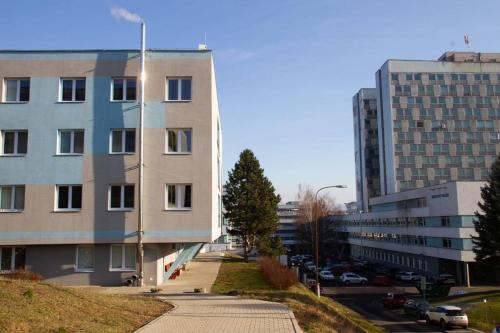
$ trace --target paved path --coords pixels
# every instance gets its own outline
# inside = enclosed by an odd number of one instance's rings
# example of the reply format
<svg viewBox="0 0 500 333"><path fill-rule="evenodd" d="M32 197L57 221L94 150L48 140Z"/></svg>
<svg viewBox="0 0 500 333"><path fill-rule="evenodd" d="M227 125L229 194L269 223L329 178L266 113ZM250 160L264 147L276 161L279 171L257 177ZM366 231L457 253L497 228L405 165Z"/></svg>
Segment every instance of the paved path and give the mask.
<svg viewBox="0 0 500 333"><path fill-rule="evenodd" d="M302 332L292 312L284 305L278 303L211 294L192 294L193 288L205 288L208 292L216 279L221 261L221 254L201 254L188 265L188 270L175 280L171 280L161 286L162 290L158 297L167 301L175 306L173 310L158 318L137 331L137 333L158 333L163 332L204 333L285 333Z"/></svg>

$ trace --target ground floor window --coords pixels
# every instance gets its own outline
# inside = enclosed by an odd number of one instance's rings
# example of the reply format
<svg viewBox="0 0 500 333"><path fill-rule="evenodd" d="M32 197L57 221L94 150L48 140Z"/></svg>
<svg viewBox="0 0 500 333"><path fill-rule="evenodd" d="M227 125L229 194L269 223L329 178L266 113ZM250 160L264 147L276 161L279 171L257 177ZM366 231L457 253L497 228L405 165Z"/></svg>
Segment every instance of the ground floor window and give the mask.
<svg viewBox="0 0 500 333"><path fill-rule="evenodd" d="M21 247L0 247L0 271L8 271L21 270L25 268L25 248Z"/></svg>
<svg viewBox="0 0 500 333"><path fill-rule="evenodd" d="M90 272L94 271L94 257L95 259L94 250L94 246L92 245L79 245L78 247L77 245L76 256L76 269L77 271L86 272Z"/></svg>
<svg viewBox="0 0 500 333"><path fill-rule="evenodd" d="M115 271L131 271L135 270L136 264L136 248L135 244L118 244L114 245L111 245L110 258L110 270Z"/></svg>

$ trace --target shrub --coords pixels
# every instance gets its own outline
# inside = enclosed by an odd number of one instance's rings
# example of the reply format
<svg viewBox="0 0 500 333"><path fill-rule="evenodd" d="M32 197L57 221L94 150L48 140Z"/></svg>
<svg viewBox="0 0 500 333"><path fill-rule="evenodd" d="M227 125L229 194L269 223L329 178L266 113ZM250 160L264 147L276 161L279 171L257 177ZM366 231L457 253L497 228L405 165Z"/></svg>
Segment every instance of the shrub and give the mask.
<svg viewBox="0 0 500 333"><path fill-rule="evenodd" d="M39 281L43 280L43 276L39 273L33 272L26 270L16 270L16 271L3 275L8 278L22 280Z"/></svg>
<svg viewBox="0 0 500 333"><path fill-rule="evenodd" d="M28 297L26 298L32 299L34 297L34 293L32 289L29 289L23 293L23 296Z"/></svg>
<svg viewBox="0 0 500 333"><path fill-rule="evenodd" d="M294 285L294 284L298 282L297 278L296 273L286 267L281 265L276 259L269 257L264 257L259 259L260 271L263 277L269 284L275 288L280 289L287 289Z"/></svg>

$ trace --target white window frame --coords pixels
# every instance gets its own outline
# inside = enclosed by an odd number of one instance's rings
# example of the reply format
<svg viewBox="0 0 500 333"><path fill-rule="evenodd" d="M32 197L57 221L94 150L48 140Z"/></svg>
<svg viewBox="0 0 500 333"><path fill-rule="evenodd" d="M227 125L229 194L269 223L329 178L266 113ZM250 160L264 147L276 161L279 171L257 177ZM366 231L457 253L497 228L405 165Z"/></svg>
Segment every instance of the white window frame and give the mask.
<svg viewBox="0 0 500 333"><path fill-rule="evenodd" d="M63 156L72 155L83 155L85 150L85 131L82 129L59 129L57 135L57 150L56 154L59 155L65 155ZM70 151L69 153L65 153L61 152L61 136L62 132L70 132ZM82 132L83 134L84 139L83 146L83 152L81 153L75 153L74 150L75 136L75 132Z"/></svg>
<svg viewBox="0 0 500 333"><path fill-rule="evenodd" d="M125 272L135 271L137 266L137 249L135 248L135 244L111 244L110 247L109 268L110 271L127 271ZM113 259L112 255L113 251L112 250L115 245L115 247L117 246L121 247L122 265L120 268L114 268L112 267ZM125 249L127 246L134 247L134 267L125 267L126 262L125 257L125 253L126 253Z"/></svg>
<svg viewBox="0 0 500 333"><path fill-rule="evenodd" d="M110 184L108 187L108 211L130 211L134 210L136 202L135 197L135 184ZM120 195L120 206L119 208L111 207L111 188L116 186L119 186L121 190ZM125 187L127 186L132 186L134 189L134 206L132 207L124 207L125 199Z"/></svg>
<svg viewBox="0 0 500 333"><path fill-rule="evenodd" d="M83 185L81 184L59 184L55 186L55 194L54 211L59 212L76 212L81 211L82 208L73 208L72 201L72 197L73 187L77 187L77 186L82 188L82 200L81 205L83 208ZM68 187L68 208L60 208L58 207L59 199L59 188L62 187Z"/></svg>
<svg viewBox="0 0 500 333"><path fill-rule="evenodd" d="M24 248L25 250L26 251L25 247L21 246L0 246L0 272L11 272L15 270L16 258L15 252L16 248ZM10 248L11 250L11 265L10 270L1 270L2 252L4 248ZM26 252L25 253L26 256Z"/></svg>
<svg viewBox="0 0 500 333"><path fill-rule="evenodd" d="M85 77L61 77L59 83L59 102L64 103L82 103L86 101L86 97L87 93L86 85L87 81ZM78 80L84 80L85 82L85 93L84 98L85 99L76 101L76 81ZM71 100L67 100L67 101L63 100L63 81L72 81L72 96Z"/></svg>
<svg viewBox="0 0 500 333"><path fill-rule="evenodd" d="M31 95L31 82L30 78L4 78L3 85L2 103L17 103L21 104L28 103L30 99ZM28 101L20 101L20 81L23 81L21 80L26 80L30 81L30 85L29 92ZM7 81L16 81L16 100L14 101L7 101Z"/></svg>
<svg viewBox="0 0 500 333"><path fill-rule="evenodd" d="M138 81L136 77L114 77L111 79L110 100L112 102L133 102L137 100L138 91L138 87L137 83ZM123 85L123 95L121 100L115 100L114 97L114 84L115 80L123 80L124 84ZM127 89L129 80L135 80L135 81L136 90L135 99L127 99Z"/></svg>
<svg viewBox="0 0 500 333"><path fill-rule="evenodd" d="M193 206L193 185L189 183L167 183L165 186L165 210L172 211L191 211ZM181 187L182 186L191 186L191 207L180 207ZM168 186L175 186L176 199L176 207L172 208L168 206Z"/></svg>
<svg viewBox="0 0 500 333"><path fill-rule="evenodd" d="M1 131L0 140L1 138L0 143L1 144L0 149L1 156L23 156L27 155L29 142L27 141L27 146L26 153L19 153L19 146L18 137L20 132L26 132L27 134L27 140L30 140L29 139L28 130L3 130ZM9 132L14 132L14 153L5 153L4 148L5 134Z"/></svg>
<svg viewBox="0 0 500 333"><path fill-rule="evenodd" d="M111 129L109 136L109 154L118 155L131 155L135 154L136 150L137 142L136 132L135 128L113 128L115 129ZM114 131L120 131L122 134L121 152L113 152L113 132L116 132ZM126 133L128 132L133 132L135 133L134 152L127 152L125 151L126 143Z"/></svg>
<svg viewBox="0 0 500 333"><path fill-rule="evenodd" d="M166 77L166 81L165 88L166 86L165 95L165 101L170 102L191 102L193 97L193 78L189 76L181 77L177 77L173 76L175 77ZM181 80L187 80L187 79L191 80L191 98L189 99L182 99L182 87ZM178 83L178 94L177 99L169 99L169 81L172 80L176 80Z"/></svg>
<svg viewBox="0 0 500 333"><path fill-rule="evenodd" d="M24 187L24 195L26 198L26 189L25 185L0 185L0 204L1 202L1 193L2 188L6 187L10 187L11 189L11 207L8 209L1 209L0 207L0 213L3 212L23 212L25 208L21 209L16 209L15 206L15 200L16 192L18 187ZM26 205L26 201L24 197L24 205Z"/></svg>
<svg viewBox="0 0 500 333"><path fill-rule="evenodd" d="M165 154L178 155L188 155L192 154L193 146L193 132L192 128L167 128L165 134ZM187 152L179 151L181 144L180 146L181 131L187 131L185 130L190 130L191 150ZM176 132L177 142L177 151L173 152L169 152L169 131L174 131Z"/></svg>
<svg viewBox="0 0 500 333"><path fill-rule="evenodd" d="M76 248L75 260L75 264L74 271L77 272L94 272L95 268L95 246L93 245L77 245ZM83 248L81 247L89 247L93 249L93 267L91 268L79 268L79 248Z"/></svg>

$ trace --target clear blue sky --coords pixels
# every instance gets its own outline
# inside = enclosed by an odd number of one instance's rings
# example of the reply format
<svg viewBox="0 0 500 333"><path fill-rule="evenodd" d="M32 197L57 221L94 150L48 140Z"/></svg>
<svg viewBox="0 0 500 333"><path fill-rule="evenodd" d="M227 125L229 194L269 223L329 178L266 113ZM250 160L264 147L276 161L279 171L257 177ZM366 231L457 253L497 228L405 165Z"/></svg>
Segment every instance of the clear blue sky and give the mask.
<svg viewBox="0 0 500 333"><path fill-rule="evenodd" d="M435 59L447 50L464 50L463 35L469 33L473 51L489 52L500 51L500 2L496 0L467 1L455 0L384 1L284 0L133 0L102 1L80 0L9 1L3 0L0 12L0 49L104 48L137 48L139 44L138 25L115 20L110 14L111 6L116 5L137 13L144 18L148 26L148 48L191 48L202 42L206 32L209 47L214 50L223 128L225 174L231 168L244 148L253 149L284 201L294 199L299 182L316 187L333 184L347 184L350 189L331 191L339 203L355 200L355 192L351 98L360 87L374 87L374 72L389 58L418 59Z"/></svg>

